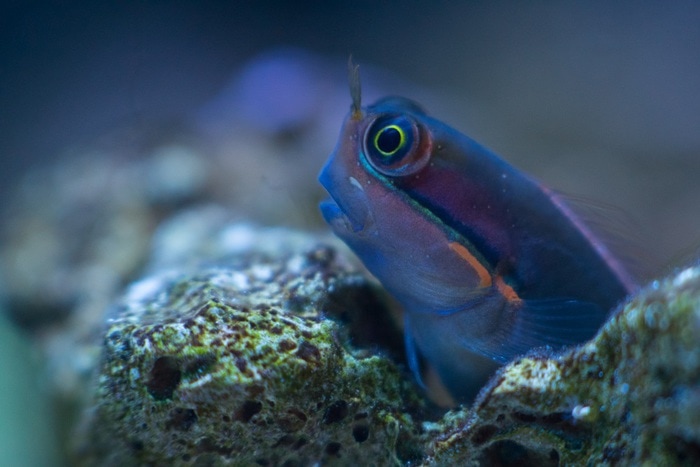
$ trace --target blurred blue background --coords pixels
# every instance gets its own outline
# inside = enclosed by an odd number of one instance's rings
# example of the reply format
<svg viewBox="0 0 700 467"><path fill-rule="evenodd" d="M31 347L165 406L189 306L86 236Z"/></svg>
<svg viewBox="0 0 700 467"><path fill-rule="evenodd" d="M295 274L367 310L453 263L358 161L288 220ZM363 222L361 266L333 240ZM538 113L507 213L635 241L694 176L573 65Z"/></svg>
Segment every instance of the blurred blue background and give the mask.
<svg viewBox="0 0 700 467"><path fill-rule="evenodd" d="M265 99L264 81L245 105L275 114L275 103L282 101L281 89L317 103L305 110L337 108L314 123L322 132L306 167L295 175L320 192L314 181L323 158L331 149L350 100L344 88L336 106L336 93L320 86L326 77L345 88L345 63L350 53L362 67L363 88L405 93L423 100L426 108L556 189L619 207L637 221L643 249L656 258L650 266L658 272L698 252L700 241L700 1L660 2L415 2L409 1L305 2L301 1L215 2L51 2L9 1L0 4L0 208L9 203L7 198L20 174L57 162L67 147L90 142L120 127L147 127L154 122L196 122L217 98L258 54L286 45L309 52L318 66L304 92L305 75L280 72L281 87L272 85L270 99ZM1 450L36 465L51 465L51 441L44 452L35 447L50 438L49 423L41 425L41 416L21 419L29 408L47 412L32 401L42 397L34 374L13 376L16 368L30 368L30 342L13 329L0 356L0 394L7 407L15 408L17 420L4 420ZM321 227L320 217L312 206L309 226ZM251 178L261 177L259 167L251 170Z"/></svg>
<svg viewBox="0 0 700 467"><path fill-rule="evenodd" d="M690 251L700 241L699 190L696 180L700 165L700 2L395 2L4 2L0 16L0 183L6 188L18 173L56 156L58 148L94 138L118 125L184 117L215 96L244 61L273 46L292 45L344 61L351 52L359 63L380 66L426 88L440 93L459 117L452 123L553 187L620 206L651 233L648 248L657 252L662 264Z"/></svg>

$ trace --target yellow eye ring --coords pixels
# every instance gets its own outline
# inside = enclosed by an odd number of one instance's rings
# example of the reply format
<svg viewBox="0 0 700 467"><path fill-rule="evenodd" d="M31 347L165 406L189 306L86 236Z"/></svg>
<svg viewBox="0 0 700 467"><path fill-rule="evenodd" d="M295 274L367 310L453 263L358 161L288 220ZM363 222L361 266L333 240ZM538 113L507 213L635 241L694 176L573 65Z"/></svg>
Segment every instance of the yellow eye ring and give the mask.
<svg viewBox="0 0 700 467"><path fill-rule="evenodd" d="M432 140L430 133L411 116L404 114L384 114L376 117L366 126L362 153L368 164L375 170L384 175L392 177L404 176L416 172L426 165L430 157L431 152Z"/></svg>
<svg viewBox="0 0 700 467"><path fill-rule="evenodd" d="M375 135L373 143L377 151L384 157L391 157L404 147L407 139L404 129L395 124L391 124L384 127L378 131Z"/></svg>

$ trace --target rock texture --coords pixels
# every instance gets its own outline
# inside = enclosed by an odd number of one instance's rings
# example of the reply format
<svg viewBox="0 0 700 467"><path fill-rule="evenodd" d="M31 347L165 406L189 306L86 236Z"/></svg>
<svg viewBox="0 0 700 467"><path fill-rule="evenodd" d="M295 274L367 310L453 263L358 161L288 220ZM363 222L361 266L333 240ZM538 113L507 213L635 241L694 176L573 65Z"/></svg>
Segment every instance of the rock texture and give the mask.
<svg viewBox="0 0 700 467"><path fill-rule="evenodd" d="M429 442L427 465L680 465L692 465L700 462L700 318L700 269L696 267L683 270L666 280L653 282L622 307L591 342L557 358L534 354L520 359L505 367L484 390L472 408L450 413L436 426Z"/></svg>
<svg viewBox="0 0 700 467"><path fill-rule="evenodd" d="M257 229L235 223L224 228L208 243L209 259L190 267L191 272L172 269L136 282L108 319L93 408L84 419L78 461L90 465L324 465L395 465L423 458L419 424L414 419L422 410L421 399L395 363L385 355L361 349L356 343L366 339L368 313L387 316L374 292L352 266L337 257L335 250L316 239L281 229ZM184 218L160 238L165 242L188 224Z"/></svg>
<svg viewBox="0 0 700 467"><path fill-rule="evenodd" d="M226 211L210 207L185 212L158 230L148 276L132 285L108 316L91 408L86 411L77 436L77 461L85 465L165 464L180 465L605 465L633 464L674 465L700 462L700 305L700 268L688 268L664 280L653 282L620 307L592 342L558 356L535 351L504 367L482 392L473 406L438 414L414 386L403 365L400 329L383 295L348 258L346 249L331 240L283 229L264 229L227 221Z"/></svg>

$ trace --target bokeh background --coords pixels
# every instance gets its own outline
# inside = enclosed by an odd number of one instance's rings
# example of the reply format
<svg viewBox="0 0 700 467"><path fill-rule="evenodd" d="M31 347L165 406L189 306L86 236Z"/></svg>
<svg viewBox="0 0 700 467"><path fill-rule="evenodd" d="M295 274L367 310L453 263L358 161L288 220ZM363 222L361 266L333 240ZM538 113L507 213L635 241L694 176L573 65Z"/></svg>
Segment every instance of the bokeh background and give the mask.
<svg viewBox="0 0 700 467"><path fill-rule="evenodd" d="M291 90L297 100L287 104L322 116L312 121L319 135L304 173L312 186L324 155L330 152L349 100L345 92L345 63L350 53L363 68L363 85L370 94L402 92L418 98L436 114L554 188L617 207L633 220L631 230L651 263L648 269L660 271L691 258L700 246L700 5L692 1L661 2L418 2L405 0L381 2L210 2L54 2L4 1L0 7L0 195L5 208L16 181L35 169L60 163L68 148L88 144L119 128L148 127L156 122L198 122L213 103L240 110L242 103L222 95L259 54L290 46L310 55L315 71L307 76L275 67L251 86L261 106L263 118L275 118L275 105ZM0 379L0 399L21 410L34 383L21 378L25 391ZM25 341L2 349L3 368L17 367L16 355L26 354ZM296 225L321 228L320 217L314 211ZM14 425L1 424L7 433L24 436ZM612 225L617 222L617 210L605 214ZM264 177L259 168L251 169L251 178ZM36 452L13 443L18 452ZM23 393L23 399L14 405L13 395ZM317 104L306 108L305 99Z"/></svg>
<svg viewBox="0 0 700 467"><path fill-rule="evenodd" d="M700 3L691 1L661 2L283 2L44 2L4 1L0 21L0 183L5 189L19 173L56 157L62 147L95 138L119 125L186 116L217 95L244 62L272 47L291 44L343 62L351 52L359 63L377 66L442 95L458 120L455 125L557 189L610 203L629 213L650 236L644 247L657 252L661 262L690 253L700 238L700 189L696 179L700 169Z"/></svg>

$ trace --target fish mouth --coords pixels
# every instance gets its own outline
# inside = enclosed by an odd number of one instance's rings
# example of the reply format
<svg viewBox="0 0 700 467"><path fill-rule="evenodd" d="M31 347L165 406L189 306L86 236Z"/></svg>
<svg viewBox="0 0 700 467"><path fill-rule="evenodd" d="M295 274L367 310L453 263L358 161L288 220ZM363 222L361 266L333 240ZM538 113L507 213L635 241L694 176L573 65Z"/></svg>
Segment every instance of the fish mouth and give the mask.
<svg viewBox="0 0 700 467"><path fill-rule="evenodd" d="M338 227L342 227L343 230L350 231L355 233L361 231L364 227L363 223L357 221L350 218L333 198L327 198L320 203L319 207L325 220L335 231L339 231Z"/></svg>
<svg viewBox="0 0 700 467"><path fill-rule="evenodd" d="M329 170L324 169L319 176L319 180L330 196L321 202L319 207L325 220L333 229L337 233L347 232L352 233L362 232L371 222L371 213L366 194L357 180L350 176L341 185L330 177ZM338 192L344 193L342 198L338 196Z"/></svg>
<svg viewBox="0 0 700 467"><path fill-rule="evenodd" d="M363 232L368 224L369 217L369 210L366 204L361 205L362 209L359 213L357 209L347 210L331 196L320 203L319 207L325 220L333 229L337 233L345 232L358 233Z"/></svg>

